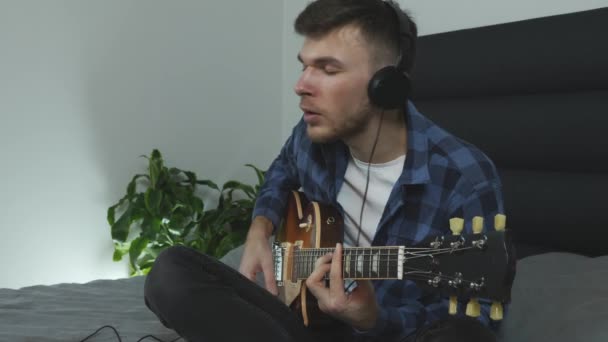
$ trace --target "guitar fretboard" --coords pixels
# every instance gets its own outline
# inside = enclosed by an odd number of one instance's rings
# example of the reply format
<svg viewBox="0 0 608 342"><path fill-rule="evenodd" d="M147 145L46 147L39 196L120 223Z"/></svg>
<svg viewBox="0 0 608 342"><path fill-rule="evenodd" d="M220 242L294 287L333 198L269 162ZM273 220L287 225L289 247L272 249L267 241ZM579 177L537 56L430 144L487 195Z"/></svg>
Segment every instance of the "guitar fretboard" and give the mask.
<svg viewBox="0 0 608 342"><path fill-rule="evenodd" d="M364 248L360 247L343 249L342 266L344 279L402 279L403 275L404 251L404 246L392 246L390 247L374 247ZM334 251L334 248L305 248L294 251L293 269L293 279L304 279L308 278L315 268L315 263L318 258L326 254Z"/></svg>

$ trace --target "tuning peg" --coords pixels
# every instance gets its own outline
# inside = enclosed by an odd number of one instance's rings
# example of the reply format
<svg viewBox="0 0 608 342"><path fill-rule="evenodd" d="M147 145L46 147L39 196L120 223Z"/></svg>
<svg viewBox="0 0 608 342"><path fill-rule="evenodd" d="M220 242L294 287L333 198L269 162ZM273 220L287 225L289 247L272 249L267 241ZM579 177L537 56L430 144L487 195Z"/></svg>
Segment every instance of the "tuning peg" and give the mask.
<svg viewBox="0 0 608 342"><path fill-rule="evenodd" d="M455 296L450 296L449 301L449 314L452 315L456 315L457 313L457 305L458 307L457 297Z"/></svg>
<svg viewBox="0 0 608 342"><path fill-rule="evenodd" d="M466 315L470 317L479 317L481 313L481 310L480 305L477 299L478 298L471 298L467 305L466 310Z"/></svg>
<svg viewBox="0 0 608 342"><path fill-rule="evenodd" d="M474 216L472 222L472 229L474 234L478 234L482 232L483 230L483 217L479 216Z"/></svg>
<svg viewBox="0 0 608 342"><path fill-rule="evenodd" d="M503 307L501 303L496 301L494 301L491 306L490 311L490 318L495 321L498 321L503 319Z"/></svg>
<svg viewBox="0 0 608 342"><path fill-rule="evenodd" d="M497 231L504 231L506 226L506 216L502 214L497 214L495 217L495 223L494 223L496 232Z"/></svg>
<svg viewBox="0 0 608 342"><path fill-rule="evenodd" d="M461 231L462 232L464 225L464 220L461 218L460 218L454 217L456 218L452 218L449 220L450 228L454 235L460 235Z"/></svg>

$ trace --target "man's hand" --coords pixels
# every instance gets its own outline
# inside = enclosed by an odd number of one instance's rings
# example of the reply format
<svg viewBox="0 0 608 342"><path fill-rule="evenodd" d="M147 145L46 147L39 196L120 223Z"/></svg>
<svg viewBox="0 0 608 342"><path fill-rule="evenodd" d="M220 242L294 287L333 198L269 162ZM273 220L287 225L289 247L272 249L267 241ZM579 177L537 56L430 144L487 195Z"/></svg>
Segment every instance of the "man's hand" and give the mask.
<svg viewBox="0 0 608 342"><path fill-rule="evenodd" d="M319 258L315 264L315 269L306 281L306 285L313 295L317 298L320 310L332 316L345 322L358 330L369 330L375 325L379 309L371 282L367 281L358 281L358 287L350 294L346 294L344 290L344 283L342 274L342 245L338 244L333 254L328 254ZM329 271L330 287L326 288L324 277Z"/></svg>
<svg viewBox="0 0 608 342"><path fill-rule="evenodd" d="M275 295L279 294L274 276L274 269L271 249L268 241L272 232L272 223L265 217L257 216L252 223L248 233L239 269L240 273L252 281L255 281L257 272L263 272L265 284L268 291Z"/></svg>

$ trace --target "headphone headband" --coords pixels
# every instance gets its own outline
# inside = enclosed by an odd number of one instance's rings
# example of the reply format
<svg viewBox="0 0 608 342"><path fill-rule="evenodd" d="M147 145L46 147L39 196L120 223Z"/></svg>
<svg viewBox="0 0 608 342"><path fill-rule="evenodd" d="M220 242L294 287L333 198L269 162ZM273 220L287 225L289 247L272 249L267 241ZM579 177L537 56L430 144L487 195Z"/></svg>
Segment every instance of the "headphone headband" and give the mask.
<svg viewBox="0 0 608 342"><path fill-rule="evenodd" d="M387 6L394 17L398 26L398 35L399 55L398 62L396 66L402 71L407 73L407 67L405 64L404 54L407 49L411 48L412 44L411 43L413 40L411 30L410 21L406 14L399 8L397 4L392 1L388 0L389 1L383 1Z"/></svg>
<svg viewBox="0 0 608 342"><path fill-rule="evenodd" d="M404 107L411 90L411 84L407 68L406 61L404 57L404 50L411 49L413 40L410 25L410 21L406 14L393 2L389 0L384 2L388 7L390 12L394 14L398 24L399 50L399 57L396 65L387 66L377 71L371 79L368 85L368 95L372 103L380 108L389 110Z"/></svg>

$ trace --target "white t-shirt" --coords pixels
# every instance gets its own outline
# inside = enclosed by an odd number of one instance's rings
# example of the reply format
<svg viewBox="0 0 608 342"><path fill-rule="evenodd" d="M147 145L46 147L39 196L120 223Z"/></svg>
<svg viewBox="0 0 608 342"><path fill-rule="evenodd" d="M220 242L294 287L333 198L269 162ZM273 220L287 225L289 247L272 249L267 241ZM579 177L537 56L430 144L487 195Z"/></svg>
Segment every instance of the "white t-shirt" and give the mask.
<svg viewBox="0 0 608 342"><path fill-rule="evenodd" d="M404 155L386 163L372 164L366 163L356 159L351 155L344 178L344 182L338 194L337 200L344 210L344 225L345 231L344 242L345 246L355 246L359 229L360 216L366 183L367 174L369 166L369 182L368 191L362 217L362 227L359 239L359 246L363 247L370 246L394 185L400 176L402 172L406 156Z"/></svg>

